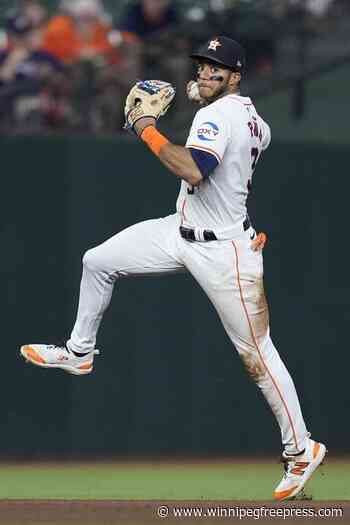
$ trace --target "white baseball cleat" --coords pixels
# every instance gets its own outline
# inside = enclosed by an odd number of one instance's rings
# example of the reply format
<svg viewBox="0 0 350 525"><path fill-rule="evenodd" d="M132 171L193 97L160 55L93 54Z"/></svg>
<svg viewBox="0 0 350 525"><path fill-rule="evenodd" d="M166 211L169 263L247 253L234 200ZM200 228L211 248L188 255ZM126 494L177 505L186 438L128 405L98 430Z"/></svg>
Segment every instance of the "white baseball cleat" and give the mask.
<svg viewBox="0 0 350 525"><path fill-rule="evenodd" d="M299 494L316 469L322 462L326 453L326 448L324 444L308 439L305 450L302 454L295 456L288 456L284 451L282 455L282 460L284 463L285 472L281 481L274 491L274 499L279 500L284 500L293 498Z"/></svg>
<svg viewBox="0 0 350 525"><path fill-rule="evenodd" d="M93 364L94 356L99 354L99 350L94 350L80 357L78 357L65 346L61 346L41 344L29 344L21 347L20 350L21 355L29 362L35 365L45 368L59 368L73 375L85 375L91 373L93 369Z"/></svg>

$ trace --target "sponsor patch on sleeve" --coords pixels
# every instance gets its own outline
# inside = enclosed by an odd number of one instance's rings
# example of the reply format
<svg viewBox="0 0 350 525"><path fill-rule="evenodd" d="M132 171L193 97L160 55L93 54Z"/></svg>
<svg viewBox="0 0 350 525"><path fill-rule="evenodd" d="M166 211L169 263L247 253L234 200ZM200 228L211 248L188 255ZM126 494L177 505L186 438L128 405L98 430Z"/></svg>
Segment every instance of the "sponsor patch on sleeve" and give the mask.
<svg viewBox="0 0 350 525"><path fill-rule="evenodd" d="M219 133L219 128L215 123L211 122L208 121L201 124L197 130L197 135L200 140L205 141L215 141Z"/></svg>

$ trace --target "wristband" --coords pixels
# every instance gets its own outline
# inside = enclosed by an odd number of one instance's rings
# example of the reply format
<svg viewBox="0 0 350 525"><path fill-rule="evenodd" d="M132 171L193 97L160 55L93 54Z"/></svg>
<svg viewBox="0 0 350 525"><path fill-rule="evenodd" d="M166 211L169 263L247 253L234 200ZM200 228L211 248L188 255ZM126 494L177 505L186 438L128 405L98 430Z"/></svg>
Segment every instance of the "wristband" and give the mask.
<svg viewBox="0 0 350 525"><path fill-rule="evenodd" d="M151 125L146 127L141 134L140 138L144 141L155 155L159 156L161 148L170 141L162 135L155 127Z"/></svg>

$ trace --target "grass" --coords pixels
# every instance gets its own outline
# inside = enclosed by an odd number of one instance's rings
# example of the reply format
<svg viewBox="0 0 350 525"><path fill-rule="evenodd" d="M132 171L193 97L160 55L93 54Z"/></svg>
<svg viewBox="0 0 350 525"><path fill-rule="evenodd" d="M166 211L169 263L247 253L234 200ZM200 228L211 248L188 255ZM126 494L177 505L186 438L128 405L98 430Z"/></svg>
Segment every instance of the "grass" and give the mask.
<svg viewBox="0 0 350 525"><path fill-rule="evenodd" d="M260 462L230 460L226 462L173 463L162 461L153 462L75 463L19 465L15 464L0 464L0 499L83 499L160 500L262 500L271 499L272 490L281 477L281 466L275 462L264 463ZM314 500L350 500L350 461L330 461L318 471L307 486L307 492L313 495Z"/></svg>

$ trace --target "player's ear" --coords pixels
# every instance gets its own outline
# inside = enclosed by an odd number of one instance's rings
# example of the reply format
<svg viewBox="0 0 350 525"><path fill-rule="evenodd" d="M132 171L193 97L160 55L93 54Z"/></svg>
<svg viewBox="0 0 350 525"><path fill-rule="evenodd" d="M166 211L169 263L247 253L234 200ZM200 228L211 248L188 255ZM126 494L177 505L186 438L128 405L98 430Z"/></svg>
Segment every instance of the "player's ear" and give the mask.
<svg viewBox="0 0 350 525"><path fill-rule="evenodd" d="M234 72L231 72L229 83L231 87L236 88L239 86L241 79L241 74L242 73L233 71Z"/></svg>

